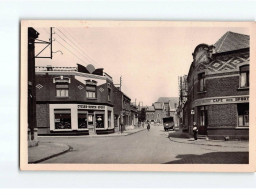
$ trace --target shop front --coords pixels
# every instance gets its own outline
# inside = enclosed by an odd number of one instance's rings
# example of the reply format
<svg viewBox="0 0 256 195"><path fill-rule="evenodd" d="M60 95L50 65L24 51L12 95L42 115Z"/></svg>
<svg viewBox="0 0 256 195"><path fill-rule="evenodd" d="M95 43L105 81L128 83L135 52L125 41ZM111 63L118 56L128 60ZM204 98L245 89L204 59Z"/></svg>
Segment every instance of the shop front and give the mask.
<svg viewBox="0 0 256 195"><path fill-rule="evenodd" d="M70 131L88 132L89 134L93 134L108 133L113 132L114 128L114 124L113 107L105 105L100 105L78 104L49 104L50 120L50 132L72 132Z"/></svg>
<svg viewBox="0 0 256 195"><path fill-rule="evenodd" d="M193 119L192 121L197 123L199 131L199 134L203 135L207 135L210 137L214 137L216 138L226 136L237 138L247 138L249 135L249 95L244 95L242 96L228 96L222 97L206 98L198 99L193 102Z"/></svg>

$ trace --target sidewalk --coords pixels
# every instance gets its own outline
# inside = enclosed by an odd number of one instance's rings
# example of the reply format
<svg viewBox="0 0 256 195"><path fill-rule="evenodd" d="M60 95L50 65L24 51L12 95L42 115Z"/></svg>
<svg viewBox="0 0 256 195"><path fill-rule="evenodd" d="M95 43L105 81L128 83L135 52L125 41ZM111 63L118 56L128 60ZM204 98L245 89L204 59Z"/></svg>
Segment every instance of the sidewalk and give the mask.
<svg viewBox="0 0 256 195"><path fill-rule="evenodd" d="M146 128L134 128L136 129L132 129L126 130L121 133L120 131L118 132L113 133L111 134L95 135L89 135L86 137L105 137L120 136L126 136L134 134L139 132L142 131L146 130Z"/></svg>
<svg viewBox="0 0 256 195"><path fill-rule="evenodd" d="M193 144L196 145L215 146L224 147L243 148L248 148L249 146L249 142L247 141L236 141L232 140L228 141L222 140L214 140L208 139L208 141L205 137L201 137L199 136L197 140L194 140L193 136L187 133L183 133L182 131L178 131L176 132L169 132L168 137L170 140L171 141L179 143Z"/></svg>
<svg viewBox="0 0 256 195"><path fill-rule="evenodd" d="M38 146L28 148L28 163L37 163L59 155L67 152L72 149L70 146L63 144L47 142L39 142Z"/></svg>
<svg viewBox="0 0 256 195"><path fill-rule="evenodd" d="M135 129L131 129L123 131L123 133L119 132L121 131L117 132L108 134L99 134L83 135L72 135L72 137L76 137L91 138L98 138L107 137L111 137L126 136L134 134L139 132L142 131L146 130L146 128L137 128ZM45 136L45 135L41 137L66 137L68 137L63 134L64 135L53 135ZM42 136L38 136L40 137Z"/></svg>

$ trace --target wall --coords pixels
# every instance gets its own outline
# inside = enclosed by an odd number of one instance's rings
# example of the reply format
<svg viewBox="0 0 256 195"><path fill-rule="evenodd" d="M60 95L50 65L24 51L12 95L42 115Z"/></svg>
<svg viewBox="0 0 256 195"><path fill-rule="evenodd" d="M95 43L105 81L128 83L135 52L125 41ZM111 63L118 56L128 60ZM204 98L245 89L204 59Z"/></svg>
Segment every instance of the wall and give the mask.
<svg viewBox="0 0 256 195"><path fill-rule="evenodd" d="M208 110L208 126L209 128L224 127L236 127L237 125L237 104L224 104L220 105L211 105L207 106Z"/></svg>
<svg viewBox="0 0 256 195"><path fill-rule="evenodd" d="M73 102L78 101L76 102L99 103L105 103L113 105L113 84L109 81L111 88L111 101L108 101L108 90L107 83L105 80L103 84L97 86L97 99L90 99L86 98L86 93L85 86L87 86L74 78L74 75L67 75L64 77L68 77L71 79L71 83L69 85L69 97L56 97L56 90L55 83L53 83L53 78L61 76L59 75L38 75L37 73L36 78L36 85L42 85L41 89L37 88L36 87L37 102L44 101L55 101L59 102L63 101L68 102ZM84 80L89 79L86 77L84 77ZM81 89L78 88L81 87Z"/></svg>
<svg viewBox="0 0 256 195"><path fill-rule="evenodd" d="M155 122L163 123L162 118L166 117L166 112L163 110L155 110L154 114L154 118ZM159 118L158 116L159 113Z"/></svg>

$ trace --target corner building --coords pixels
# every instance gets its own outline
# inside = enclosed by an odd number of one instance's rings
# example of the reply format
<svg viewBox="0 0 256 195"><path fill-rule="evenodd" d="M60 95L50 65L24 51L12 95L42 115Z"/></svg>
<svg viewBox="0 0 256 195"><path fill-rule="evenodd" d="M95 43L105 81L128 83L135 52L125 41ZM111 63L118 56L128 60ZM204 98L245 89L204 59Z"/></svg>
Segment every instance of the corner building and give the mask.
<svg viewBox="0 0 256 195"><path fill-rule="evenodd" d="M110 133L114 132L113 94L113 82L111 77L101 69L95 69L91 64L86 67L78 64L77 68L75 67L36 67L36 92L37 120L38 134L93 134Z"/></svg>
<svg viewBox="0 0 256 195"><path fill-rule="evenodd" d="M193 55L193 61L191 65L187 79L188 85L188 97L184 113L186 113L188 120L188 124L185 125L189 132L192 133L193 122L196 122L199 129L199 134L206 135L214 139L222 139L227 136L231 138L248 139L249 135L249 65L250 61L249 54L249 36L232 32L227 32L213 45L200 44L195 49Z"/></svg>

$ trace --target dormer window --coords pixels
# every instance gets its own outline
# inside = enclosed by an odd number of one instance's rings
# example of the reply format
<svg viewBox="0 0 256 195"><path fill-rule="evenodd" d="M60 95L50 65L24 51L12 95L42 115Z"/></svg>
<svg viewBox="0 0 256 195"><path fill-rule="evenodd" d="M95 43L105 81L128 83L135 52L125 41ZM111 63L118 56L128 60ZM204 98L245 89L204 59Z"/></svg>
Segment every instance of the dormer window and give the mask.
<svg viewBox="0 0 256 195"><path fill-rule="evenodd" d="M96 99L97 97L96 89L98 88L96 88L97 84L97 81L91 80L86 80L86 97L89 99Z"/></svg>
<svg viewBox="0 0 256 195"><path fill-rule="evenodd" d="M88 98L95 99L96 97L96 85L86 85L86 97Z"/></svg>
<svg viewBox="0 0 256 195"><path fill-rule="evenodd" d="M249 86L249 65L244 65L246 66L241 66L240 69L240 88L248 88Z"/></svg>
<svg viewBox="0 0 256 195"><path fill-rule="evenodd" d="M70 78L61 76L59 77L57 77L53 79L53 83L57 84L55 85L56 87L56 97L68 97L69 95L69 88Z"/></svg>
<svg viewBox="0 0 256 195"><path fill-rule="evenodd" d="M69 93L68 94L69 90L69 86L68 83L56 83L56 97L68 97Z"/></svg>

